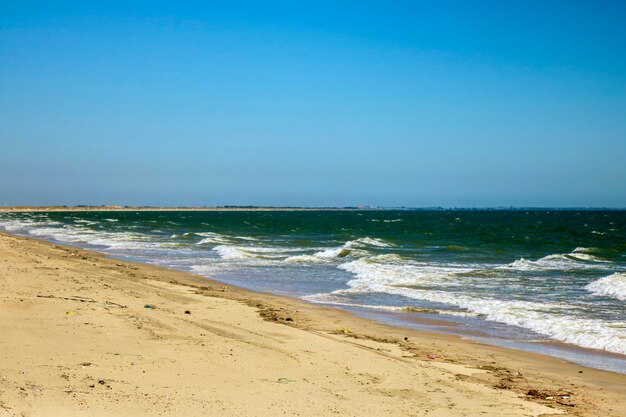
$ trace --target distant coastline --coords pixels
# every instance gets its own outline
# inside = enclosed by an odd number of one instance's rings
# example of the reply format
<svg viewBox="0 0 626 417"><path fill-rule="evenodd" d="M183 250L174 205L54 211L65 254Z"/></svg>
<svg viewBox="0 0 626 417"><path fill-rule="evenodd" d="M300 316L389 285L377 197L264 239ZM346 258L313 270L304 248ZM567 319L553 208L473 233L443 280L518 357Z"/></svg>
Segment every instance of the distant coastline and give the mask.
<svg viewBox="0 0 626 417"><path fill-rule="evenodd" d="M163 206L142 206L102 205L98 206L90 205L65 205L61 206L0 206L0 212L66 212L74 211L78 212L91 211L206 211L625 211L626 207L622 208L610 207L485 207L405 207L361 206L327 207L281 206L230 205L218 206L179 206L175 207Z"/></svg>

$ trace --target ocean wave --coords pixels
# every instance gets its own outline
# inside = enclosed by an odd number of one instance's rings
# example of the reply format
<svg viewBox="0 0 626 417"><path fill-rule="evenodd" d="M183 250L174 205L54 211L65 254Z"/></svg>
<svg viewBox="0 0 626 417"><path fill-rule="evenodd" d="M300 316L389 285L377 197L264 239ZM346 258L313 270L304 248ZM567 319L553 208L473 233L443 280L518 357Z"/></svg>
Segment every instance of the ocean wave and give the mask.
<svg viewBox="0 0 626 417"><path fill-rule="evenodd" d="M331 292L332 296L355 293L380 293L404 296L415 299L452 305L482 316L488 320L525 328L560 341L584 347L604 350L617 353L626 354L626 322L611 322L574 316L570 306L562 303L542 303L517 300L503 300L492 298L479 298L460 293L428 288L415 288L416 284L425 287L434 281L438 286L442 286L442 280L450 279L450 275L443 273L436 275L431 273L417 274L415 272L408 274L398 267L390 269L383 265L367 264L360 260L338 266L353 273L356 278L346 283L350 288Z"/></svg>
<svg viewBox="0 0 626 417"><path fill-rule="evenodd" d="M366 237L364 237L349 241L340 246L319 251L313 254L314 257L323 258L343 258L348 256L359 257L368 255L368 253L365 249L374 247L379 248L385 248L393 246L391 243L386 242L381 239Z"/></svg>
<svg viewBox="0 0 626 417"><path fill-rule="evenodd" d="M118 250L127 249L133 250L138 249L154 249L162 246L160 243L152 240L149 236L140 233L122 232L113 232L97 231L77 225L64 224L56 221L39 221L22 220L13 222L4 222L0 223L6 230L15 232L19 231L23 231L32 236L41 238L52 239L61 242L91 245L103 247L107 249L114 249Z"/></svg>
<svg viewBox="0 0 626 417"><path fill-rule="evenodd" d="M236 236L233 238L248 241L258 241L259 239L254 237L246 236Z"/></svg>
<svg viewBox="0 0 626 417"><path fill-rule="evenodd" d="M626 273L615 273L606 277L605 277L592 282L585 287L588 291L596 295L615 298L622 301L626 301Z"/></svg>
<svg viewBox="0 0 626 417"><path fill-rule="evenodd" d="M465 279L458 275L474 271L474 268L463 266L450 266L438 264L428 264L405 260L394 254L385 254L376 256L362 258L339 265L338 268L352 273L368 282L374 282L382 285L443 286L458 285Z"/></svg>
<svg viewBox="0 0 626 417"><path fill-rule="evenodd" d="M201 232L199 233L194 233L194 235L199 236L204 238L196 243L197 245L212 244L227 244L233 241L226 236L217 233L211 232Z"/></svg>
<svg viewBox="0 0 626 417"><path fill-rule="evenodd" d="M97 222L88 220L80 219L74 220L75 223L85 224L88 225L92 225L97 224Z"/></svg>
<svg viewBox="0 0 626 417"><path fill-rule="evenodd" d="M313 257L330 259L331 258L341 258L345 257L349 255L354 251L350 246L345 245L340 247L328 249L314 253Z"/></svg>
<svg viewBox="0 0 626 417"><path fill-rule="evenodd" d="M284 262L293 263L313 263L326 262L331 258L327 258L313 255L304 254L298 255L290 256L284 259Z"/></svg>
<svg viewBox="0 0 626 417"><path fill-rule="evenodd" d="M48 220L32 220L28 219L26 220L4 220L0 221L0 227L1 227L10 232L23 231L28 231L38 227L49 227L62 226L64 224L56 221ZM33 216L32 218L37 218Z"/></svg>
<svg viewBox="0 0 626 417"><path fill-rule="evenodd" d="M164 245L159 242L144 240L129 239L122 236L103 236L90 239L86 241L87 244L97 246L102 246L108 249L121 250L149 250L162 248Z"/></svg>
<svg viewBox="0 0 626 417"><path fill-rule="evenodd" d="M186 233L179 234L175 233L169 236L173 239L183 238L187 238L189 237L196 236L196 233L192 232L184 232ZM155 232L155 230L152 231Z"/></svg>
<svg viewBox="0 0 626 417"><path fill-rule="evenodd" d="M269 247L249 246L219 245L211 249L214 251L223 259L254 259L252 258L271 260L283 260L288 256L287 253L294 252L299 252L303 250L300 248L287 248Z"/></svg>
<svg viewBox="0 0 626 417"><path fill-rule="evenodd" d="M255 242L260 240L258 238L246 236L229 236L214 232L200 232L198 233L186 233L182 236L194 235L204 238L197 242L198 245L209 244L227 244L235 242L239 240Z"/></svg>
<svg viewBox="0 0 626 417"><path fill-rule="evenodd" d="M378 238L363 237L352 241L348 241L345 245L349 245L349 247L365 247L369 246L382 247L390 247L394 246L390 243Z"/></svg>
<svg viewBox="0 0 626 417"><path fill-rule="evenodd" d="M564 254L552 254L536 260L530 260L522 258L504 266L498 267L501 269L512 269L524 271L559 270L586 269L591 269L604 268L604 266L611 262L588 253L594 248L581 248L579 247L570 253Z"/></svg>

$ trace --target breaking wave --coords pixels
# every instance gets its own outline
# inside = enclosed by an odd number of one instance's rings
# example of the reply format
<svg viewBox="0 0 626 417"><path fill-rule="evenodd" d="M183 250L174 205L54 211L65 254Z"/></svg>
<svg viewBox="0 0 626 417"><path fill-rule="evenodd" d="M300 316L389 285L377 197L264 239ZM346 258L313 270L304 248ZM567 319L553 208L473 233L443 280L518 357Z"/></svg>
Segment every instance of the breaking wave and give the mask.
<svg viewBox="0 0 626 417"><path fill-rule="evenodd" d="M626 354L626 322L610 322L598 319L581 318L567 312L572 307L566 304L549 302L543 303L518 300L503 300L492 298L480 298L461 293L432 288L432 284L445 285L446 280L454 282L454 275L447 271L422 271L408 270L406 266L398 265L393 267L363 260L358 260L338 266L355 274L355 279L348 282L349 289L336 290L329 294L336 295L362 293L379 293L397 295L420 300L452 305L481 316L488 320L525 328L560 341L575 344L579 346Z"/></svg>
<svg viewBox="0 0 626 417"><path fill-rule="evenodd" d="M300 251L303 249L297 248L262 247L256 246L244 246L224 245L220 245L213 248L212 250L218 253L219 256L223 259L254 259L281 260L285 259L287 253Z"/></svg>
<svg viewBox="0 0 626 417"><path fill-rule="evenodd" d="M210 232L203 232L194 234L204 238L196 243L197 245L210 244L224 244L231 243L232 240L225 236L218 233Z"/></svg>
<svg viewBox="0 0 626 417"><path fill-rule="evenodd" d="M585 248L579 247L570 253L564 254L552 254L536 260L529 260L522 258L500 268L503 269L512 269L524 271L559 270L586 269L593 269L604 268L609 261L608 261L588 253L593 251L593 248Z"/></svg>
<svg viewBox="0 0 626 417"><path fill-rule="evenodd" d="M393 246L392 244L376 238L364 237L344 243L342 246L327 249L314 253L313 256L319 258L343 258L349 256L365 256L369 253L365 250L368 248L388 248Z"/></svg>
<svg viewBox="0 0 626 417"><path fill-rule="evenodd" d="M615 298L622 301L626 301L626 273L615 273L606 277L605 277L592 282L585 287L588 291L596 295Z"/></svg>

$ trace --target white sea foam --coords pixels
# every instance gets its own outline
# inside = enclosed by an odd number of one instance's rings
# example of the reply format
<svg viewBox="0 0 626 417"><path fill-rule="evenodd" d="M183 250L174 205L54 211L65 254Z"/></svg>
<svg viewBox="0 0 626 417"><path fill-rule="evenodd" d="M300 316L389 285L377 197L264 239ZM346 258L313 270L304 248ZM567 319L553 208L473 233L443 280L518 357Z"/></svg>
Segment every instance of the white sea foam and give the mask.
<svg viewBox="0 0 626 417"><path fill-rule="evenodd" d="M313 254L314 257L323 258L341 258L349 256L357 257L369 255L365 249L373 247L382 248L392 247L393 245L380 239L367 237L363 237L355 240L349 241L340 246L319 251Z"/></svg>
<svg viewBox="0 0 626 417"><path fill-rule="evenodd" d="M591 255L587 253L580 253L574 252L572 253L565 256L567 256L580 260L591 262L602 263L609 263L610 261L605 260L593 255Z"/></svg>
<svg viewBox="0 0 626 417"><path fill-rule="evenodd" d="M23 231L28 231L34 228L39 227L43 227L62 226L63 224L59 222L47 220L43 221L23 220L0 220L0 226L6 230L10 232Z"/></svg>
<svg viewBox="0 0 626 417"><path fill-rule="evenodd" d="M92 221L82 219L78 219L73 221L76 223L80 223L88 225L93 225L98 223L94 221Z"/></svg>
<svg viewBox="0 0 626 417"><path fill-rule="evenodd" d="M106 218L102 220L104 220L110 222L117 222L120 220L118 219Z"/></svg>
<svg viewBox="0 0 626 417"><path fill-rule="evenodd" d="M254 255L250 254L235 247L230 246L226 245L220 245L213 248L214 251L217 252L222 259L243 259L251 257L254 257Z"/></svg>
<svg viewBox="0 0 626 417"><path fill-rule="evenodd" d="M350 241L349 241L340 246L319 250L311 255L307 254L293 256L285 260L289 262L317 262L330 260L334 258L343 258L348 257L356 258L366 256L370 254L365 249L369 247L379 247L377 248L391 247L391 244L380 239L365 237Z"/></svg>
<svg viewBox="0 0 626 417"><path fill-rule="evenodd" d="M511 269L525 271L556 270L591 269L603 268L605 263L606 264L611 262L588 253L594 250L591 248L583 248L579 247L570 253L564 254L552 254L536 260L529 260L522 258L511 263L500 267L500 269Z"/></svg>
<svg viewBox="0 0 626 417"><path fill-rule="evenodd" d="M33 236L44 238L53 239L61 242L76 243L81 243L89 245L100 246L109 249L152 249L160 247L160 243L151 240L149 236L137 233L123 232L108 232L91 230L82 226L78 226L60 223L55 221L40 221L20 220L18 221L2 222L1 225L10 231L24 231Z"/></svg>
<svg viewBox="0 0 626 417"><path fill-rule="evenodd" d="M210 244L227 244L233 242L229 238L225 236L218 233L210 232L203 232L199 233L194 233L198 236L204 237L200 241L196 243L197 245Z"/></svg>
<svg viewBox="0 0 626 417"><path fill-rule="evenodd" d="M237 239L249 241L258 241L259 239L253 237L245 236L235 236L235 239Z"/></svg>
<svg viewBox="0 0 626 417"><path fill-rule="evenodd" d="M436 285L442 286L453 285L458 285L464 278L459 277L458 274L467 273L475 270L470 265L457 265L427 264L403 259L397 255L393 254L384 254L376 256L362 258L357 260L339 265L339 268L347 271L367 280L379 282L388 285L423 285L427 286Z"/></svg>
<svg viewBox="0 0 626 417"><path fill-rule="evenodd" d="M302 251L302 248L285 248L271 247L249 246L219 245L211 249L216 252L217 252L222 259L249 259L282 260L289 255L286 253Z"/></svg>
<svg viewBox="0 0 626 417"><path fill-rule="evenodd" d="M196 235L196 233L192 232L184 232L186 233L178 234L173 234L169 237L172 238L187 237L192 235Z"/></svg>
<svg viewBox="0 0 626 417"><path fill-rule="evenodd" d="M605 277L592 282L585 287L589 291L595 295L611 297L622 301L626 301L626 273L615 273L606 277Z"/></svg>
<svg viewBox="0 0 626 417"><path fill-rule="evenodd" d="M327 258L313 255L304 254L298 255L290 256L284 259L284 262L293 263L313 263L326 262L331 258Z"/></svg>
<svg viewBox="0 0 626 417"><path fill-rule="evenodd" d="M355 240L347 242L346 245L361 247L366 246L385 247L389 247L393 246L392 244L384 241L385 240L380 239L367 237L363 237Z"/></svg>
<svg viewBox="0 0 626 417"><path fill-rule="evenodd" d="M415 271L403 273L400 265L390 269L377 263L360 260L338 266L352 273L357 277L346 284L351 288L344 290L337 290L330 294L337 295L355 293L381 293L399 295L420 300L450 304L483 316L489 320L526 328L561 341L585 347L626 354L626 322L610 322L597 319L590 319L576 316L574 310L564 303L543 303L518 300L503 300L492 298L483 299L461 293L432 288L432 283L441 286L445 279L450 279L449 274L419 273Z"/></svg>
<svg viewBox="0 0 626 417"><path fill-rule="evenodd" d="M228 269L228 268L223 265L214 263L208 263L206 264L200 264L192 265L190 268L192 272L206 276L210 276L215 273L223 272Z"/></svg>
<svg viewBox="0 0 626 417"><path fill-rule="evenodd" d="M345 257L349 256L353 249L349 246L344 245L340 247L332 248L317 252L313 256L313 257L330 259L329 258Z"/></svg>

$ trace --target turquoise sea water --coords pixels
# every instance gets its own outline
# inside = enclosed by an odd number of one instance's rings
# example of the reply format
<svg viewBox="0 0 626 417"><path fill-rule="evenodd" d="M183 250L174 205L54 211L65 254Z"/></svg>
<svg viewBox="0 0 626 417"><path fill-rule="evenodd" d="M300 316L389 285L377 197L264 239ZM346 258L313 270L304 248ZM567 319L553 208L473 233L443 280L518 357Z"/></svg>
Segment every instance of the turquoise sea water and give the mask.
<svg viewBox="0 0 626 417"><path fill-rule="evenodd" d="M403 326L456 333L491 343L544 352L594 366L626 373L626 211L457 211L331 211L97 212L0 213L0 227L16 233L104 251L112 255L199 273L210 278L257 290L301 297L312 302L330 304L349 309L359 314ZM424 323L419 318L436 319Z"/></svg>

